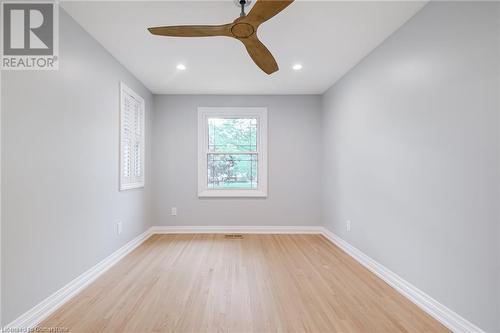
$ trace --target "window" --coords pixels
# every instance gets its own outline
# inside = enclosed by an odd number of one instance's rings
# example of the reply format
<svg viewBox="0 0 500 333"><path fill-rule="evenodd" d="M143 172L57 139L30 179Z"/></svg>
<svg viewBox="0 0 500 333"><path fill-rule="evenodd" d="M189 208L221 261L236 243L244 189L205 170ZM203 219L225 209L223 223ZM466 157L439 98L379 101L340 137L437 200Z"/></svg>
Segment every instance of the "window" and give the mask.
<svg viewBox="0 0 500 333"><path fill-rule="evenodd" d="M198 108L198 196L203 197L267 197L267 108Z"/></svg>
<svg viewBox="0 0 500 333"><path fill-rule="evenodd" d="M145 104L143 99L123 83L120 86L120 190L126 190L136 188L144 187L144 172L145 122Z"/></svg>

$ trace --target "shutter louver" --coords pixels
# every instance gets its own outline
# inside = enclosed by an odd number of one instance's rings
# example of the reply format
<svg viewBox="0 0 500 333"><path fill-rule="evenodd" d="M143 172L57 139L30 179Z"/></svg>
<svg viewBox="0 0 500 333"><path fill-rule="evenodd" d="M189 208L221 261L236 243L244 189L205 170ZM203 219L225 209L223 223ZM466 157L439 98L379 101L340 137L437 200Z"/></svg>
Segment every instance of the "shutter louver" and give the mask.
<svg viewBox="0 0 500 333"><path fill-rule="evenodd" d="M121 86L120 147L120 168L120 189L123 190L140 187L144 187L144 125L144 100L125 85L122 82Z"/></svg>

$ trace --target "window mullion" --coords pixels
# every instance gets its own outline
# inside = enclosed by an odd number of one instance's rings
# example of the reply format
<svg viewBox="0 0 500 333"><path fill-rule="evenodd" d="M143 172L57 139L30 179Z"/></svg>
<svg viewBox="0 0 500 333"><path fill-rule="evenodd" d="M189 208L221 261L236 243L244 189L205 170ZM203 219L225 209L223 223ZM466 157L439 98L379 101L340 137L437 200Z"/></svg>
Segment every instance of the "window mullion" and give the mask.
<svg viewBox="0 0 500 333"><path fill-rule="evenodd" d="M206 153L208 155L246 155L259 155L259 152L257 151L241 151L229 152L211 151L207 150Z"/></svg>

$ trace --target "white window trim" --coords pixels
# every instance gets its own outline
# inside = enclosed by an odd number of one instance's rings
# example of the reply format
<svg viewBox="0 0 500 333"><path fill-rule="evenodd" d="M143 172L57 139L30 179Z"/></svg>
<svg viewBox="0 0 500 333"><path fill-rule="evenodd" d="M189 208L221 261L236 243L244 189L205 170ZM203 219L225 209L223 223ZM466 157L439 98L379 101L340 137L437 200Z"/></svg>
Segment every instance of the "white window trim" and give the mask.
<svg viewBox="0 0 500 333"><path fill-rule="evenodd" d="M267 197L267 180L268 170L267 165L268 161L267 142L268 131L267 120L267 108L263 107L198 107L198 197ZM258 120L257 140L258 162L258 185L257 189L240 190L240 189L208 189L207 172L208 134L207 117L221 117L225 118L238 117L256 117Z"/></svg>
<svg viewBox="0 0 500 333"><path fill-rule="evenodd" d="M146 172L145 163L145 102L143 98L130 88L123 82L120 82L120 105L119 136L120 147L119 158L120 187L120 191L129 190L139 188L143 188L145 185L145 170ZM141 138L140 143L142 174L139 180L134 182L126 181L123 175L123 154L124 148L122 135L123 127L123 98L124 93L128 94L138 101L139 101L142 112L141 113Z"/></svg>

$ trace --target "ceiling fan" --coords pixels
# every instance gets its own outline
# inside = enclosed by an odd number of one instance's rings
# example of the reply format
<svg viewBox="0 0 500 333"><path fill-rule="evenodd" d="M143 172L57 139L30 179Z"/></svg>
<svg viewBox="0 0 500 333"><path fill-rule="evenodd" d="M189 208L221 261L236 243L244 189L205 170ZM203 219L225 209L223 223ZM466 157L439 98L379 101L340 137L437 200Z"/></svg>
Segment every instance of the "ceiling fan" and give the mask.
<svg viewBox="0 0 500 333"><path fill-rule="evenodd" d="M263 43L257 38L257 30L261 24L278 14L295 0L257 0L248 15L245 12L245 7L249 5L252 0L235 0L241 7L241 12L240 17L236 19L231 23L220 25L196 25L176 26L154 27L148 29L152 34L157 35L173 37L201 37L222 36L235 38L243 43L254 62L267 74L272 74L280 69L273 56Z"/></svg>

